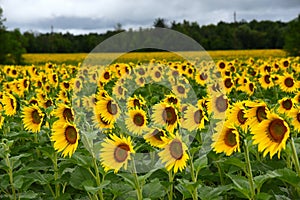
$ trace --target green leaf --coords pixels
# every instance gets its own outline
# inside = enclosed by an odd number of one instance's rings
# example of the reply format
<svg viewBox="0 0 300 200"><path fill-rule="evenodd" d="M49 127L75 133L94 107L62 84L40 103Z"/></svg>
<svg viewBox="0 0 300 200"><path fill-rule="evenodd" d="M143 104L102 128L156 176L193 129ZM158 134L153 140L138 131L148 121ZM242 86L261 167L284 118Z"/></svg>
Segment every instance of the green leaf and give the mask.
<svg viewBox="0 0 300 200"><path fill-rule="evenodd" d="M154 199L158 199L164 197L166 194L163 187L158 178L154 178L150 183L144 185L143 188L143 197L145 198Z"/></svg>
<svg viewBox="0 0 300 200"><path fill-rule="evenodd" d="M286 168L282 169L280 169L273 171L271 171L268 173L283 181L291 185L296 188L299 188L300 182L300 178L295 172L290 169Z"/></svg>
<svg viewBox="0 0 300 200"><path fill-rule="evenodd" d="M257 200L268 200L272 198L273 196L267 193L265 193L261 192L257 194L256 197Z"/></svg>
<svg viewBox="0 0 300 200"><path fill-rule="evenodd" d="M248 180L246 178L242 176L232 175L226 174L233 182L235 187L233 188L238 191L246 197L250 199L251 195L250 192L250 188Z"/></svg>
<svg viewBox="0 0 300 200"><path fill-rule="evenodd" d="M135 176L133 174L123 173L118 173L120 174L116 174L121 177L130 185L134 188L136 188L136 186L135 181L133 176Z"/></svg>
<svg viewBox="0 0 300 200"><path fill-rule="evenodd" d="M101 189L102 189L111 183L110 182L109 180L106 180L100 184L101 185L96 187L94 186L89 185L94 183L93 182L89 180L87 182L86 180L83 184L84 189L88 192L89 192L94 195L95 194Z"/></svg>
<svg viewBox="0 0 300 200"><path fill-rule="evenodd" d="M92 163L92 159L91 156L87 156L82 154L83 153L75 153L74 155L73 153L72 159L74 159L74 163L80 166L82 166L86 168L87 167L91 167L93 162Z"/></svg>
<svg viewBox="0 0 300 200"><path fill-rule="evenodd" d="M204 155L200 157L195 160L194 163L195 170L198 172L202 169L206 168L208 163L208 159L207 159L206 155Z"/></svg>
<svg viewBox="0 0 300 200"><path fill-rule="evenodd" d="M49 174L42 174L39 172L36 172L32 173L32 178L36 181L40 183L42 185L44 185L50 183L51 180L53 180L53 175Z"/></svg>
<svg viewBox="0 0 300 200"><path fill-rule="evenodd" d="M84 168L77 165L74 171L71 175L70 181L70 185L76 189L83 190L84 190L84 186L83 183L88 180L93 181L94 181L94 178L87 169ZM92 185L96 185L95 183Z"/></svg>
<svg viewBox="0 0 300 200"><path fill-rule="evenodd" d="M17 189L23 188L22 187L24 181L23 180L23 175L19 175L15 177L14 176L14 180L13 184L14 182L14 187Z"/></svg>
<svg viewBox="0 0 300 200"><path fill-rule="evenodd" d="M19 194L19 199L36 199L38 196L38 194L33 191L29 190L30 191L26 191L24 192Z"/></svg>
<svg viewBox="0 0 300 200"><path fill-rule="evenodd" d="M228 157L230 158L226 158L226 160L222 163L229 165L233 165L239 167L239 168L244 170L246 165L246 164L239 159L235 157Z"/></svg>
<svg viewBox="0 0 300 200"><path fill-rule="evenodd" d="M207 186L200 186L198 189L198 195L201 200L209 200L220 199L221 194L225 193L234 188L233 187L232 185L226 185L224 186L217 186L216 188Z"/></svg>

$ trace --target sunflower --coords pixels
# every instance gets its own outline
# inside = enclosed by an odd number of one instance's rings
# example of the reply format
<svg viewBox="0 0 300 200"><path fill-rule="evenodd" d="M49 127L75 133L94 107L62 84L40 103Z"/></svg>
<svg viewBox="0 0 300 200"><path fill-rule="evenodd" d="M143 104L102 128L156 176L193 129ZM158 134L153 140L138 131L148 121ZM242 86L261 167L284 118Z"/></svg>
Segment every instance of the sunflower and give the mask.
<svg viewBox="0 0 300 200"><path fill-rule="evenodd" d="M29 130L36 133L39 132L43 121L44 115L38 106L34 104L34 105L29 106L24 108L22 114L23 114L22 119L24 126L26 130Z"/></svg>
<svg viewBox="0 0 300 200"><path fill-rule="evenodd" d="M166 126L166 130L172 133L179 123L179 120L178 116L177 111L174 106L174 105L162 102L153 106L153 110L152 119L155 124L163 126Z"/></svg>
<svg viewBox="0 0 300 200"><path fill-rule="evenodd" d="M227 155L225 156L230 156L232 153L237 151L240 152L240 135L238 131L234 125L228 121L224 123L220 122L218 123L216 128L217 132L212 136L213 142L211 146L216 153L220 153L223 152Z"/></svg>
<svg viewBox="0 0 300 200"><path fill-rule="evenodd" d="M259 82L262 87L262 88L266 89L270 88L274 86L274 84L272 80L272 78L270 74L264 74L259 78Z"/></svg>
<svg viewBox="0 0 300 200"><path fill-rule="evenodd" d="M110 129L114 128L114 121L109 122L104 120L104 119L100 114L94 113L94 121L96 125L99 129Z"/></svg>
<svg viewBox="0 0 300 200"><path fill-rule="evenodd" d="M147 134L144 135L144 139L151 145L155 147L161 147L165 145L166 144L166 140L162 138L165 138L167 136L165 131L161 129L157 128L150 128L146 130Z"/></svg>
<svg viewBox="0 0 300 200"><path fill-rule="evenodd" d="M74 120L74 113L73 109L69 106L63 103L59 103L61 104L58 104L57 108L53 111L53 115L59 118L59 120L60 120L66 123L67 122L73 122Z"/></svg>
<svg viewBox="0 0 300 200"><path fill-rule="evenodd" d="M213 114L213 117L217 119L221 119L224 118L229 105L228 101L227 96L221 93L216 93L212 95L211 103L207 105L211 106L207 109L210 110L211 110Z"/></svg>
<svg viewBox="0 0 300 200"><path fill-rule="evenodd" d="M299 88L299 82L294 78L292 74L285 73L284 75L280 76L278 80L280 89L283 91L293 93L291 92L296 92Z"/></svg>
<svg viewBox="0 0 300 200"><path fill-rule="evenodd" d="M158 82L162 80L163 76L162 72L160 71L162 70L157 69L153 69L151 72L150 76L151 78L154 82Z"/></svg>
<svg viewBox="0 0 300 200"><path fill-rule="evenodd" d="M292 124L295 130L299 132L300 132L300 109L296 109L290 113L290 115L292 119Z"/></svg>
<svg viewBox="0 0 300 200"><path fill-rule="evenodd" d="M294 96L293 100L294 99L296 104L300 105L300 92L299 92Z"/></svg>
<svg viewBox="0 0 300 200"><path fill-rule="evenodd" d="M227 77L223 79L223 83L225 88L226 93L229 94L234 87L234 84L231 77Z"/></svg>
<svg viewBox="0 0 300 200"><path fill-rule="evenodd" d="M222 60L220 60L217 64L218 71L219 69L221 71L226 69L226 62Z"/></svg>
<svg viewBox="0 0 300 200"><path fill-rule="evenodd" d="M141 95L138 96L134 95L134 96L129 98L127 102L127 108L129 109L140 108L146 105L146 101L144 99Z"/></svg>
<svg viewBox="0 0 300 200"><path fill-rule="evenodd" d="M2 102L4 106L4 110L6 115L8 116L12 116L16 114L17 110L17 101L15 97L11 94L9 93L5 93L3 96Z"/></svg>
<svg viewBox="0 0 300 200"><path fill-rule="evenodd" d="M295 103L294 99L286 97L284 97L284 98L278 101L279 105L280 105L277 111L282 114L290 114L290 112L292 112L295 108L294 103L295 105Z"/></svg>
<svg viewBox="0 0 300 200"><path fill-rule="evenodd" d="M108 69L107 69L103 71L100 76L100 82L104 83L105 84L109 82L111 80L112 76L112 72Z"/></svg>
<svg viewBox="0 0 300 200"><path fill-rule="evenodd" d="M100 114L103 118L105 121L109 122L116 121L120 114L120 110L118 105L116 103L111 97L108 96L103 98L98 101L97 102L95 107L96 111L95 110L96 114Z"/></svg>
<svg viewBox="0 0 300 200"><path fill-rule="evenodd" d="M188 105L187 109L184 113L184 120L182 124L182 127L190 131L192 131L198 129L200 130L204 128L204 124L205 120L208 121L208 120L202 107L196 107L192 105Z"/></svg>
<svg viewBox="0 0 300 200"><path fill-rule="evenodd" d="M104 168L105 172L111 169L113 169L115 173L117 173L123 165L125 170L127 169L127 163L129 162L127 161L131 159L131 154L135 153L130 136L127 137L127 138L123 136L119 137L115 134L111 134L110 137L112 139L106 138L104 140L101 144L102 147L100 151L100 156L101 164Z"/></svg>
<svg viewBox="0 0 300 200"><path fill-rule="evenodd" d="M77 148L78 144L78 141L80 137L78 131L78 130L75 125L70 123L71 122L62 123L64 122L60 122L53 125L51 140L54 142L54 149L58 151L58 152L62 152L63 157L66 157L68 154L70 158Z"/></svg>
<svg viewBox="0 0 300 200"><path fill-rule="evenodd" d="M196 83L197 83L202 86L206 86L205 85L207 82L209 77L208 76L207 72L197 72L195 76L195 79Z"/></svg>
<svg viewBox="0 0 300 200"><path fill-rule="evenodd" d="M267 104L264 102L254 102L248 101L250 102L246 102L246 106L250 108L245 112L245 113L244 117L248 119L248 121L247 123L249 124L250 128L252 128L256 126L264 120L267 119L267 114L269 111Z"/></svg>
<svg viewBox="0 0 300 200"><path fill-rule="evenodd" d="M165 95L165 99L164 97L163 102L167 103L168 104L172 104L176 106L178 109L180 106L180 99L175 96L177 95L171 94L167 95Z"/></svg>
<svg viewBox="0 0 300 200"><path fill-rule="evenodd" d="M189 158L188 154L186 152L188 148L187 147L182 141L181 137L177 134L171 139L167 139L168 143L163 146L163 150L160 152L158 154L163 164L165 162L165 166L168 171L172 170L172 167L175 174L176 172L177 174L178 169L181 171L186 167L187 161Z"/></svg>
<svg viewBox="0 0 300 200"><path fill-rule="evenodd" d="M286 143L287 140L290 134L290 129L286 121L282 118L276 114L270 113L267 114L267 119L263 121L257 126L253 128L251 133L253 134L253 144L258 144L258 151L260 152L264 152L262 157L265 157L269 152L270 154L270 158L272 158L274 154L278 153L278 158L280 158L280 153L282 149L285 149Z"/></svg>
<svg viewBox="0 0 300 200"><path fill-rule="evenodd" d="M230 114L228 120L229 121L230 121L241 128L242 128L243 131L247 131L248 124L247 121L248 119L245 117L246 109L243 102L236 102L233 106L233 107L234 108L230 109Z"/></svg>
<svg viewBox="0 0 300 200"><path fill-rule="evenodd" d="M125 100L125 98L127 93L127 89L119 82L117 82L115 86L113 88L113 93L116 97L117 99L121 99Z"/></svg>
<svg viewBox="0 0 300 200"><path fill-rule="evenodd" d="M255 86L254 82L248 81L246 85L245 83L245 87L244 85L243 90L244 91L250 96L252 96L256 88L256 84Z"/></svg>
<svg viewBox="0 0 300 200"><path fill-rule="evenodd" d="M172 91L177 97L182 99L183 98L187 98L187 94L189 90L189 88L185 87L185 85L179 83L177 84L172 86Z"/></svg>
<svg viewBox="0 0 300 200"><path fill-rule="evenodd" d="M136 84L140 87L144 87L146 82L145 77L137 76L136 76L135 80Z"/></svg>
<svg viewBox="0 0 300 200"><path fill-rule="evenodd" d="M139 135L141 135L143 131L146 127L147 120L146 113L146 112L141 109L137 108L138 109L130 110L129 111L128 116L125 120L125 123L128 130L133 133Z"/></svg>

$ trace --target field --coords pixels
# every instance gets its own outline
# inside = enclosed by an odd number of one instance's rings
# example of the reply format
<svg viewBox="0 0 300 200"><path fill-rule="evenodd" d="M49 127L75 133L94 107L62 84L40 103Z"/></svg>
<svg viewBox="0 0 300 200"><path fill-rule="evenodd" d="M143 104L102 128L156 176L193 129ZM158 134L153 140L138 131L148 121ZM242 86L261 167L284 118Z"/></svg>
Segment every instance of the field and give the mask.
<svg viewBox="0 0 300 200"><path fill-rule="evenodd" d="M132 53L121 56L108 65L91 65L86 54L25 54L26 66L0 66L0 199L204 199L300 199L300 166L299 162L300 144L300 57L288 57L282 50L253 50L251 51L208 51L213 60L199 60L199 52L186 52L186 59L174 53ZM100 61L113 59L117 55L111 54L103 54Z"/></svg>

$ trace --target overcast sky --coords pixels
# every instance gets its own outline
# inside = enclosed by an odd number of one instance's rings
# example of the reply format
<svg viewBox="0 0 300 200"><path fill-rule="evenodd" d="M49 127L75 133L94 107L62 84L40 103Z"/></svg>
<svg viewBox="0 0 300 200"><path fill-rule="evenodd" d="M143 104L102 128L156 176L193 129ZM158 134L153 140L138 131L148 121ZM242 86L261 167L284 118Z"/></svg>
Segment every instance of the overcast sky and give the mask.
<svg viewBox="0 0 300 200"><path fill-rule="evenodd" d="M159 17L166 19L169 24L173 21L181 22L185 19L191 22L196 20L200 26L210 24L216 24L220 21L229 22L234 22L233 13L236 12L236 17L237 21L244 19L248 21L255 19L259 21L264 20L282 21L287 22L297 17L300 12L300 0L183 0L86 0L0 0L0 6L3 10L3 14L6 19L5 26L10 30L18 27L22 32L27 31L50 32L53 25L54 32L70 32L76 34L92 32L103 32L114 29L117 23L122 24L122 27L126 29L130 28L136 29L140 27L152 27L154 19Z"/></svg>

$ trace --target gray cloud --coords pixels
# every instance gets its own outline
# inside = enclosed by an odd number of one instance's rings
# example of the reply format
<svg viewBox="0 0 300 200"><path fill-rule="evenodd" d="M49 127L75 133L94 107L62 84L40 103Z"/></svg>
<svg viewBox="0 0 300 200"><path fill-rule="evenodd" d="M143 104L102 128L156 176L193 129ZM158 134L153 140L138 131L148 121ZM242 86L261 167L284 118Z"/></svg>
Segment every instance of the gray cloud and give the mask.
<svg viewBox="0 0 300 200"><path fill-rule="evenodd" d="M167 0L155 0L151 1L141 0L126 0L128 1L116 0L107 1L101 0L45 0L41 1L37 0L0 0L1 6L4 10L4 15L7 19L6 26L10 29L19 27L22 31L31 30L39 30L37 31L49 30L52 24L56 30L81 32L79 31L103 30L112 29L117 23L121 23L125 28L151 27L155 18L160 17L167 19L168 22L175 21L180 22L184 19L191 21L196 21L201 25L216 23L220 21L233 22L233 12L236 11L238 20L244 19L250 21L254 19L261 20L272 20L289 21L296 17L300 12L300 0L259 0L255 1L251 0L232 0L228 1L220 0L204 0L200 1L190 0L175 0L171 1Z"/></svg>

